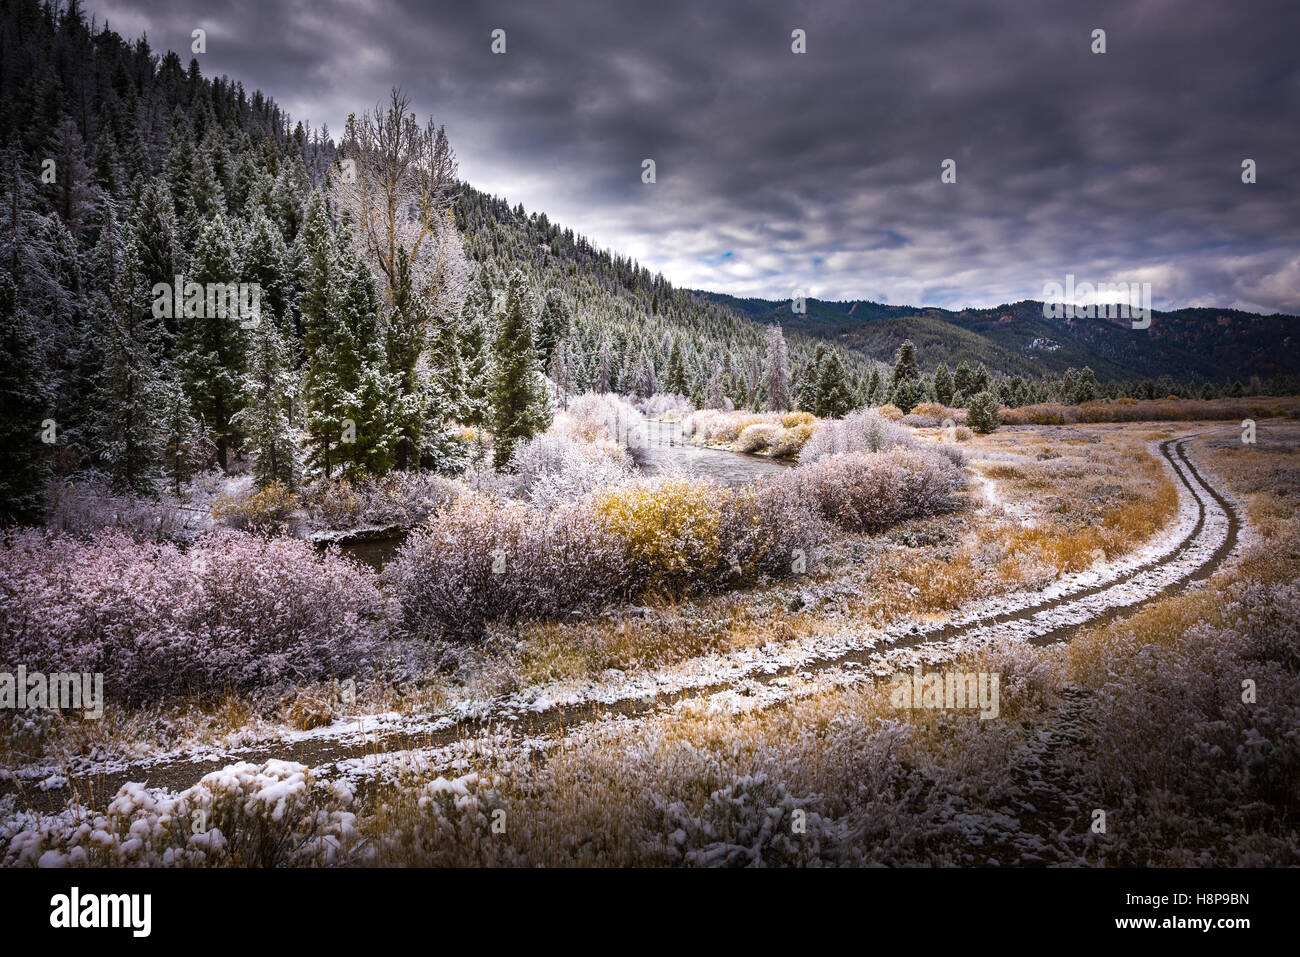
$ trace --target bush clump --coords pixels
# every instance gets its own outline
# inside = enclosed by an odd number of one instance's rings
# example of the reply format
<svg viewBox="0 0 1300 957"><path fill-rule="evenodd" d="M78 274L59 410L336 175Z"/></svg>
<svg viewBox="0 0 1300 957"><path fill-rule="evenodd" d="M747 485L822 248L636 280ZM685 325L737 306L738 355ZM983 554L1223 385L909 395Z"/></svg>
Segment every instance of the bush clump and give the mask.
<svg viewBox="0 0 1300 957"><path fill-rule="evenodd" d="M491 621L558 617L574 611L591 610L627 593L631 577L622 552L604 535L590 508L568 504L549 511L490 495L465 493L409 538L382 573L384 584L397 596L401 629L412 637L478 641Z"/></svg>
<svg viewBox="0 0 1300 957"><path fill-rule="evenodd" d="M818 508L825 519L849 531L879 531L901 522L954 509L959 501L955 493L966 485L966 478L960 467L945 456L928 450L898 447L878 453L856 452L831 456L800 467L786 480L794 483L803 495Z"/></svg>
<svg viewBox="0 0 1300 957"><path fill-rule="evenodd" d="M243 498L238 498L225 495L219 496L212 506L212 516L217 522L238 530L255 529L272 533L284 530L292 514L298 506L298 496L281 482L277 481Z"/></svg>
<svg viewBox="0 0 1300 957"><path fill-rule="evenodd" d="M44 671L103 673L105 698L142 704L175 693L215 694L353 674L388 628L389 608L372 573L330 553L320 555L306 542L222 530L202 537L189 549L137 542L115 532L87 541L32 531L10 534L0 545L0 668L38 662Z"/></svg>
<svg viewBox="0 0 1300 957"><path fill-rule="evenodd" d="M756 423L746 426L736 439L735 445L737 450L744 453L755 453L763 451L771 447L779 440L783 430L780 426L767 423Z"/></svg>
<svg viewBox="0 0 1300 957"><path fill-rule="evenodd" d="M907 429L891 421L876 410L869 409L852 413L843 419L827 421L812 435L800 454L800 462L811 463L832 455L856 452L877 452L900 446L913 448L917 443Z"/></svg>

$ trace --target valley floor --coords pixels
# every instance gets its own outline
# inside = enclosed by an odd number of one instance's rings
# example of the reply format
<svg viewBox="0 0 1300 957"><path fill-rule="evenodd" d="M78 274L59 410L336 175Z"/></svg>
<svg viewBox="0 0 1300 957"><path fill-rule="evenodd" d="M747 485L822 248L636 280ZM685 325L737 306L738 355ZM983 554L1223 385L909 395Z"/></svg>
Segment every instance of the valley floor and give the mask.
<svg viewBox="0 0 1300 957"><path fill-rule="evenodd" d="M364 684L350 702L326 685L299 689L297 699L325 702L322 726L294 730L285 720L304 709L237 699L129 713L79 725L33 753L10 750L0 794L4 862L654 864L1294 864L1300 851L1291 821L1300 787L1297 566L1300 427L1262 424L1255 446L1215 424L1011 427L965 444L975 481L960 512L828 542L814 574L750 591L622 609L599 617L503 629L447 675L430 672L421 682ZM899 706L890 676L943 672L998 676L996 711ZM223 822L207 845L176 838L177 825L197 812ZM278 822L273 839L250 819L260 814Z"/></svg>

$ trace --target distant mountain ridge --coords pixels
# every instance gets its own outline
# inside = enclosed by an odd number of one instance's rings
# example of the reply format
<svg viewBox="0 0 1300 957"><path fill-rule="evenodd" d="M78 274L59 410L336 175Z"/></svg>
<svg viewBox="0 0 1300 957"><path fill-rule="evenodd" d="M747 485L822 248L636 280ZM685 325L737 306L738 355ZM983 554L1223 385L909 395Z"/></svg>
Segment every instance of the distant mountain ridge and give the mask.
<svg viewBox="0 0 1300 957"><path fill-rule="evenodd" d="M1169 311L1153 310L1150 329L1133 330L1129 321L1100 318L1047 318L1041 301L1029 300L994 307L954 310L853 301L806 300L806 314L793 314L789 300L777 301L696 290L698 296L726 306L761 323L779 322L786 328L836 343L875 359L889 362L904 339L915 342L923 367L932 368L939 363L982 362L991 370L1012 375L1031 375L1089 366L1101 380L1134 380L1169 375L1179 380L1195 379L1216 382L1296 375L1300 370L1300 318L1281 314L1264 316L1233 309L1191 308Z"/></svg>

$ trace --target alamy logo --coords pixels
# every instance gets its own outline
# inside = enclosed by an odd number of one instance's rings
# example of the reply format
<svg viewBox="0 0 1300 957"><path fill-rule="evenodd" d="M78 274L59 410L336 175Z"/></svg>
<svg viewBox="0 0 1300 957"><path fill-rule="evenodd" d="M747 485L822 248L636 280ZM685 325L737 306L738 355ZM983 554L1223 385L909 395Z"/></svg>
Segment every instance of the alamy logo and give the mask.
<svg viewBox="0 0 1300 957"><path fill-rule="evenodd" d="M156 283L150 292L153 297L152 312L154 318L238 318L246 328L255 327L260 320L261 286L257 283L221 283L211 282L204 284L194 281L184 283L182 275L176 275L172 283Z"/></svg>
<svg viewBox="0 0 1300 957"><path fill-rule="evenodd" d="M1042 291L1044 317L1057 319L1092 318L1131 319L1133 330L1150 328L1152 295L1150 283L1076 283L1073 274L1067 274L1065 285L1052 280L1045 284Z"/></svg>
<svg viewBox="0 0 1300 957"><path fill-rule="evenodd" d="M56 894L51 899L50 926L56 928L130 928L136 938L148 937L151 932L151 894L81 894L78 887L73 886L68 894Z"/></svg>
<svg viewBox="0 0 1300 957"><path fill-rule="evenodd" d="M981 720L996 718L1000 712L999 703L1000 675L996 673L954 672L924 674L918 664L911 673L899 672L890 679L890 700L893 707L901 709L962 710L978 710Z"/></svg>
<svg viewBox="0 0 1300 957"><path fill-rule="evenodd" d="M16 673L0 672L0 709L22 710L29 709L43 709L65 711L81 711L87 719L100 719L103 714L103 673L54 673L47 675L40 672L27 673L25 666L19 666Z"/></svg>

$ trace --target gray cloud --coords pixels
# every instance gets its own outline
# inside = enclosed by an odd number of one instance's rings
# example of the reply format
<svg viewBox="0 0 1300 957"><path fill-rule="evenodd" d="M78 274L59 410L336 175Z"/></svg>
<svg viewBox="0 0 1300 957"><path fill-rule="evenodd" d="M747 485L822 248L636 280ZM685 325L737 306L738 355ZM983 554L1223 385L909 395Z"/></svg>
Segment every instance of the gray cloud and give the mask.
<svg viewBox="0 0 1300 957"><path fill-rule="evenodd" d="M1216 305L1300 313L1300 124L1300 60L1294 53L1300 10L1293 0L1262 0L1246 5L1180 3L1175 0L986 0L709 4L670 0L647 4L596 2L463 4L412 0L238 0L218 7L192 0L109 0L91 9L127 36L146 30L155 49L175 48L187 62L191 29L209 29L204 72L225 73L270 94L295 116L338 132L347 113L374 105L394 83L408 89L420 111L446 124L466 179L639 259L682 285L779 298L798 288L817 296L959 307L1038 297L1049 280L1152 281L1157 306ZM1242 185L1239 165L1246 156L1258 162L1260 182ZM807 30L808 54L790 53L790 30ZM489 53L490 32L507 30L508 54ZM940 184L940 162L957 160L957 184ZM655 158L658 183L641 184L641 160ZM1108 53L1090 53L1090 33L1106 29Z"/></svg>

